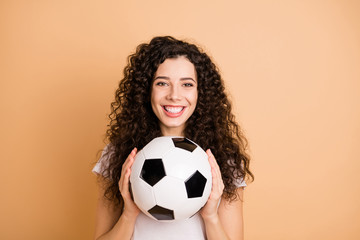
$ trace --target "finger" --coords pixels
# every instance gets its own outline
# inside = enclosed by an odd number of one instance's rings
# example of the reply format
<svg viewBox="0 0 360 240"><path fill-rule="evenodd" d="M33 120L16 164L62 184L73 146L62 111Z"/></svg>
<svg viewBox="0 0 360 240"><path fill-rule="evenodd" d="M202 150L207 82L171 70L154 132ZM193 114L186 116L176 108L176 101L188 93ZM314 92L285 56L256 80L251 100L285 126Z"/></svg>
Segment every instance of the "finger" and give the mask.
<svg viewBox="0 0 360 240"><path fill-rule="evenodd" d="M129 194L129 179L130 177L131 171L129 168L124 175L123 181L122 184L122 191L123 197L127 197Z"/></svg>
<svg viewBox="0 0 360 240"><path fill-rule="evenodd" d="M134 148L133 149L130 154L131 155L133 156L131 157L135 157L135 156L137 152L137 148L136 147Z"/></svg>
<svg viewBox="0 0 360 240"><path fill-rule="evenodd" d="M216 182L218 177L218 173L214 159L214 157L211 152L209 148L206 152L208 156L208 160L211 168L211 171L214 184Z"/></svg>
<svg viewBox="0 0 360 240"><path fill-rule="evenodd" d="M217 177L221 178L221 171L219 166L215 158L210 149L209 148L207 152L209 159L209 160L211 167L215 169L216 171L216 173Z"/></svg>
<svg viewBox="0 0 360 240"><path fill-rule="evenodd" d="M212 152L210 148L209 151L211 157L213 161L215 166L216 166L216 170L217 168L220 172L220 168L215 158L215 157Z"/></svg>
<svg viewBox="0 0 360 240"><path fill-rule="evenodd" d="M214 159L213 160L214 157L211 152L209 148L206 152L207 156L208 156L208 160L211 167L211 168L215 168Z"/></svg>
<svg viewBox="0 0 360 240"><path fill-rule="evenodd" d="M119 190L122 195L123 190L123 186L122 188L123 184L123 178L124 180L123 176L122 176L119 181L118 184Z"/></svg>
<svg viewBox="0 0 360 240"><path fill-rule="evenodd" d="M222 182L221 172L220 167L211 151L212 150L208 150L210 151L210 154L214 163L218 178L219 177L221 181Z"/></svg>
<svg viewBox="0 0 360 240"><path fill-rule="evenodd" d="M137 152L137 148L134 148L130 153L125 161L123 166L127 164L129 161L130 160L134 158L135 158Z"/></svg>
<svg viewBox="0 0 360 240"><path fill-rule="evenodd" d="M119 182L118 181L119 188L121 188L124 182L124 179L126 174L132 165L134 161L134 158L137 152L137 148L134 148L130 154L128 156L125 162L123 163L121 175Z"/></svg>
<svg viewBox="0 0 360 240"><path fill-rule="evenodd" d="M132 165L134 161L134 157L130 156L128 156L127 160L123 163L122 170L122 174L126 173L126 171L130 168L131 168Z"/></svg>
<svg viewBox="0 0 360 240"><path fill-rule="evenodd" d="M217 174L215 170L212 170L212 176L213 174L212 183L212 190L209 198L213 200L214 200L218 201L222 194L222 189L221 184L222 186L221 178L220 180L218 176L217 178Z"/></svg>
<svg viewBox="0 0 360 240"><path fill-rule="evenodd" d="M128 184L129 186L129 182L131 171L131 170L129 167L125 172L121 178L120 187L121 188L123 189L127 189Z"/></svg>
<svg viewBox="0 0 360 240"><path fill-rule="evenodd" d="M213 166L215 168L219 167L218 166L218 165L215 158L210 149L208 149L206 153L207 153L209 160L209 161L212 167Z"/></svg>
<svg viewBox="0 0 360 240"><path fill-rule="evenodd" d="M135 157L137 153L137 148L134 148L130 155L130 157L128 167L131 168L135 160Z"/></svg>
<svg viewBox="0 0 360 240"><path fill-rule="evenodd" d="M214 190L216 190L218 186L218 179L216 171L213 169L212 172L212 186Z"/></svg>
<svg viewBox="0 0 360 240"><path fill-rule="evenodd" d="M122 188L124 181L125 175L127 170L123 169L118 183L120 190Z"/></svg>
<svg viewBox="0 0 360 240"><path fill-rule="evenodd" d="M208 149L207 153L209 157L209 161L211 165L213 171L215 172L212 173L213 177L213 181L216 182L216 186L214 186L218 193L222 194L224 187L223 181L221 176L221 171L219 165L218 165L216 160L210 149Z"/></svg>
<svg viewBox="0 0 360 240"><path fill-rule="evenodd" d="M126 171L127 168L131 167L132 164L134 160L135 156L137 152L137 148L134 148L128 156L124 163L123 162L122 171L126 170L124 171ZM131 164L130 166L128 165Z"/></svg>

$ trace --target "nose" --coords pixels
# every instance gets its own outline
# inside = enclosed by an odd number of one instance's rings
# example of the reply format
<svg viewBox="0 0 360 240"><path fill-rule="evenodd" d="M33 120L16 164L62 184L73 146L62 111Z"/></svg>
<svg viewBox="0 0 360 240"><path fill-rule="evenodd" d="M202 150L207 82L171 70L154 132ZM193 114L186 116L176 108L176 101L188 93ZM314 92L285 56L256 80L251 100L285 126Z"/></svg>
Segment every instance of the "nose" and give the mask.
<svg viewBox="0 0 360 240"><path fill-rule="evenodd" d="M178 86L174 85L172 85L169 90L168 97L169 101L170 100L176 101L181 99L181 92Z"/></svg>

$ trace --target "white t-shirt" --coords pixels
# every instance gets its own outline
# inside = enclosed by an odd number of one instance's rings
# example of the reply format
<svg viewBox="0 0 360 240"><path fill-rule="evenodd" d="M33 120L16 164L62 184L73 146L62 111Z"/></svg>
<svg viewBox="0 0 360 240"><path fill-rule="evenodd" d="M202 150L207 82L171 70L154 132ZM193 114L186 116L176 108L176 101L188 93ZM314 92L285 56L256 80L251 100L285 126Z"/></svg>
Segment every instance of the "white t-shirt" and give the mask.
<svg viewBox="0 0 360 240"><path fill-rule="evenodd" d="M136 221L134 230L132 240L206 240L205 227L202 218L199 213L197 213L189 219L181 220L170 222L162 222L154 220L147 216L141 212L138 216ZM100 174L103 166L107 164L108 159L105 154L109 149L109 145L104 148L102 155L92 171L97 174ZM239 187L245 187L247 184L243 181L236 181L236 185Z"/></svg>

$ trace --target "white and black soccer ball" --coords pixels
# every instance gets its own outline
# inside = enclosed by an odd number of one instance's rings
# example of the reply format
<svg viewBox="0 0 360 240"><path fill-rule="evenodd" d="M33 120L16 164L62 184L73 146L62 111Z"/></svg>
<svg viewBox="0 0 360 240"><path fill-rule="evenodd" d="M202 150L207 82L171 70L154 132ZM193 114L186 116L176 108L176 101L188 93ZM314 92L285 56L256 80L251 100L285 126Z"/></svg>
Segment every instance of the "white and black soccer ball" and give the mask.
<svg viewBox="0 0 360 240"><path fill-rule="evenodd" d="M169 221L185 219L189 218L199 211L207 201L211 191L212 183L211 169L207 155L203 149L189 139L181 137L171 137L166 136L156 138L147 144L135 157L130 178L130 189L135 203L146 215L156 220L163 221Z"/></svg>

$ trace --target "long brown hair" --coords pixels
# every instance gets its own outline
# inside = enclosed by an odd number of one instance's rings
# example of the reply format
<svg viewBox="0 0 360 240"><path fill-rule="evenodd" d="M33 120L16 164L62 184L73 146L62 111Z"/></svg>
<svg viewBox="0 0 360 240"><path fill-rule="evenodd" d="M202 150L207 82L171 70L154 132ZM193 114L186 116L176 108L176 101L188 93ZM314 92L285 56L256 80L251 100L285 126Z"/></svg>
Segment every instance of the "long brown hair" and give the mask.
<svg viewBox="0 0 360 240"><path fill-rule="evenodd" d="M198 81L198 101L195 111L186 123L185 136L198 144L204 149L211 149L220 167L225 188L223 194L226 199L233 200L237 198L235 181L243 179L253 180L253 175L249 169L250 156L246 153L247 142L231 111L231 104L226 95L223 81L217 68L206 53L201 50L195 45L174 38L169 36L153 38L149 43L144 43L138 46L135 53L128 57L128 63L124 70L124 77L120 82L115 95L115 101L111 104L110 123L107 132L107 137L111 151L107 152L108 163L101 174L107 178L105 197L123 206L123 200L119 191L118 182L121 176L122 166L128 155L134 147L141 149L152 139L162 135L159 127L158 120L152 110L150 101L151 87L154 75L159 65L169 58L176 58L183 55L194 64Z"/></svg>

